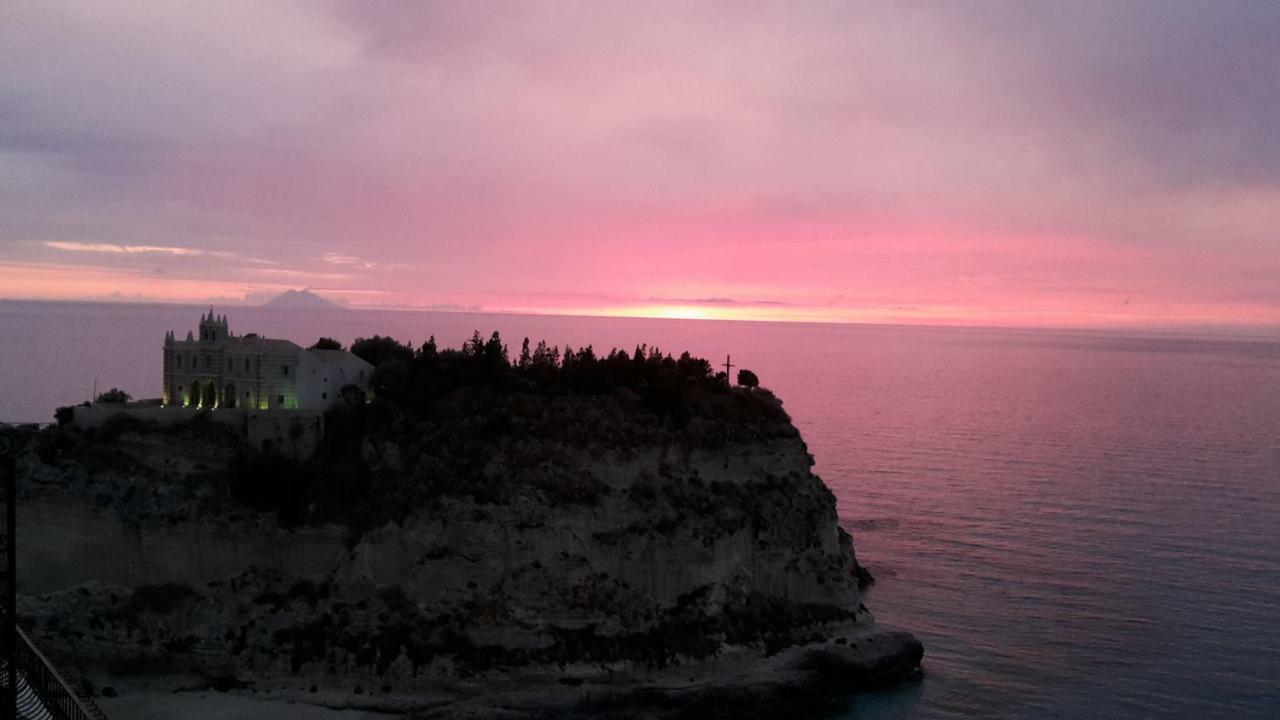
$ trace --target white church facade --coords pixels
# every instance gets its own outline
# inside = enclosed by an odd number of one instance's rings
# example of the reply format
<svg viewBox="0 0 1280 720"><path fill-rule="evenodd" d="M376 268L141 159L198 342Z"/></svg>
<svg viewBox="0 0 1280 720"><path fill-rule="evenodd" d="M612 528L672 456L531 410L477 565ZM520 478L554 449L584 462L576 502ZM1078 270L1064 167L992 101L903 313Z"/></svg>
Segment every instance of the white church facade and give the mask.
<svg viewBox="0 0 1280 720"><path fill-rule="evenodd" d="M287 340L263 338L255 334L237 336L230 333L226 316L216 316L212 310L200 320L198 337L189 331L185 340L177 340L172 330L166 333L163 351L163 403L166 407L237 408L256 410L322 410L338 399L344 386L353 385L367 391L372 380L373 366L348 351L307 349Z"/></svg>

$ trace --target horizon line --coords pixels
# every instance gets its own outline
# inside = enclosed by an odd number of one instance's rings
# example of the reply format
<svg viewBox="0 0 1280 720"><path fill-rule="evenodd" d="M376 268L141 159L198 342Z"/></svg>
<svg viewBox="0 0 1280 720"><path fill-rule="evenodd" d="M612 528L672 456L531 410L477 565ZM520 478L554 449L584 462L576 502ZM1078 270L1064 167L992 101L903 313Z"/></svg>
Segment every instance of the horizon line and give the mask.
<svg viewBox="0 0 1280 720"><path fill-rule="evenodd" d="M212 303L230 308L256 309L288 313L337 313L341 312L500 315L578 319L606 319L693 322L715 322L896 328L1092 333L1152 336L1156 335L1199 336L1205 339L1280 342L1280 324L1233 324L1217 322L1158 324L1089 324L1081 323L1056 325L1028 323L993 324L976 321L939 322L905 320L900 318L870 319L759 318L747 317L683 317L625 312L574 312L560 307L543 311L527 308L488 308L395 306L391 307L348 305L332 303L330 307L302 308L280 308L261 303L254 304L242 302ZM137 306L207 307L210 301L49 298L28 298L0 297L0 303L24 303Z"/></svg>

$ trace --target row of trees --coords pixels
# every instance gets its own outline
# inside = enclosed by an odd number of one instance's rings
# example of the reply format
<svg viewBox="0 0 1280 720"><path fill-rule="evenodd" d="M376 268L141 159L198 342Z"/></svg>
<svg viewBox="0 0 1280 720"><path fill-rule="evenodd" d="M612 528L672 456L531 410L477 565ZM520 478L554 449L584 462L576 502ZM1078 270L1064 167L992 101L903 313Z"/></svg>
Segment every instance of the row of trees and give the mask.
<svg viewBox="0 0 1280 720"><path fill-rule="evenodd" d="M416 348L383 335L357 339L350 350L375 366L372 403L347 394L326 412L324 438L316 456L303 464L251 449L241 453L229 476L231 497L252 507L274 510L283 524L344 522L358 534L449 496L470 496L480 503L496 503L529 491L543 494L555 507L594 505L610 488L594 477L544 472L535 468L557 451L555 445L524 440L549 437L572 441L587 436L623 449L664 432L695 428L691 443L707 442L736 432L749 433L787 418L774 398L764 391L735 391L708 361L685 353L675 356L646 345L599 354L590 346L574 349L523 340L513 353L496 332L486 337L476 332L458 348L442 348L432 337ZM493 475L485 469L500 448L530 465ZM398 468L376 465L369 453L383 457L388 443L398 448ZM579 395L611 395L602 402L543 402L539 399Z"/></svg>
<svg viewBox="0 0 1280 720"><path fill-rule="evenodd" d="M404 410L427 411L436 402L459 388L482 387L552 394L606 394L623 387L637 393L656 410L679 415L686 394L694 388L709 392L727 392L729 384L725 372L715 373L709 361L683 352L677 357L647 345L638 345L630 352L618 349L599 355L591 345L575 349L524 339L514 358L497 331L485 338L478 331L458 349L440 347L433 336L417 348L384 335L356 339L350 351L374 366L373 391L378 398L400 405ZM737 377L738 384L754 389L760 382L750 370L741 370ZM331 347L338 344L324 337L314 347Z"/></svg>
<svg viewBox="0 0 1280 720"><path fill-rule="evenodd" d="M512 381L530 382L542 389L559 389L582 394L605 392L621 387L637 390L673 382L707 386L710 381L727 384L725 373L713 373L709 362L684 352L677 358L662 353L657 347L637 346L631 354L615 348L601 358L590 345L576 351L567 345L563 351L540 340L532 349L528 337L523 339L518 357L512 362L507 348L496 331L486 340L476 330L459 350L439 349L433 335L417 350L390 337L357 338L350 351L375 367L373 386L379 396L397 399L416 389L419 395L445 389L438 380L451 387L474 385L502 385ZM129 394L117 388L112 388L95 398L98 403L123 404L133 400ZM759 384L758 377L751 370L741 369L736 376L739 385L755 389ZM342 350L341 342L322 336L309 349ZM444 376L434 380L424 377L428 372Z"/></svg>

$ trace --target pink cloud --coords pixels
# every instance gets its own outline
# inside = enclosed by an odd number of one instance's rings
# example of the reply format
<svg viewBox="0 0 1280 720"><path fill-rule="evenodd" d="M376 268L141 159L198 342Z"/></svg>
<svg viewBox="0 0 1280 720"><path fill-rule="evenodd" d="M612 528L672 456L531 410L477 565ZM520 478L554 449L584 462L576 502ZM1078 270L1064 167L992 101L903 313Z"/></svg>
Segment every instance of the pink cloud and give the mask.
<svg viewBox="0 0 1280 720"><path fill-rule="evenodd" d="M706 303L655 303L650 299L766 299L776 304L725 304L717 310L735 317L1077 324L1276 323L1280 318L1280 189L1279 100L1266 81L1278 13L1261 5L1239 13L1103 3L990 9L981 6L653 4L639 9L582 2L537 5L245 2L181 11L126 6L107 12L81 4L24 6L0 30L0 117L0 259L7 269L6 295L71 296L115 282L169 298L201 291L246 294L283 283L322 285L355 298L375 289L380 305L480 304L489 309L598 312L707 312Z"/></svg>

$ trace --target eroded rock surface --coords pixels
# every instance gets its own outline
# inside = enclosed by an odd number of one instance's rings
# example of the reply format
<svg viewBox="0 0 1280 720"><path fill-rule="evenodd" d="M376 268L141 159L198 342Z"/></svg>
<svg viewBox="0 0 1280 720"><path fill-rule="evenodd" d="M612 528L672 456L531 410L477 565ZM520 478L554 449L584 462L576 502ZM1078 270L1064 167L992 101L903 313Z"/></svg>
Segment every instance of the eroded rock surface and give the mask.
<svg viewBox="0 0 1280 720"><path fill-rule="evenodd" d="M895 682L917 674L923 649L912 636L878 627L863 603L852 540L837 524L834 496L811 470L812 458L775 398L759 390L706 396L691 418L676 427L624 394L588 398L467 398L429 422L403 422L385 431L338 437L304 468L275 466L206 425L164 430L122 424L94 437L53 430L23 460L23 495L32 521L51 522L57 507L101 525L101 531L23 549L23 565L35 578L43 561L62 563L21 602L34 633L96 682L120 689L206 687L335 706L400 710L424 717L556 716L572 709L593 715L768 716L822 712L849 691ZM243 487L246 481L286 484L286 488Z"/></svg>

